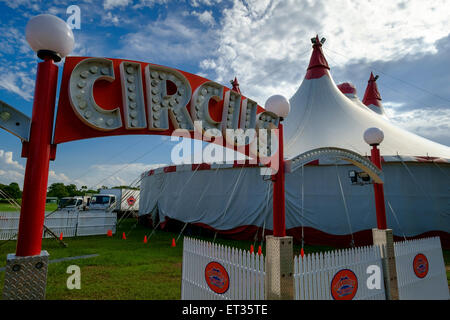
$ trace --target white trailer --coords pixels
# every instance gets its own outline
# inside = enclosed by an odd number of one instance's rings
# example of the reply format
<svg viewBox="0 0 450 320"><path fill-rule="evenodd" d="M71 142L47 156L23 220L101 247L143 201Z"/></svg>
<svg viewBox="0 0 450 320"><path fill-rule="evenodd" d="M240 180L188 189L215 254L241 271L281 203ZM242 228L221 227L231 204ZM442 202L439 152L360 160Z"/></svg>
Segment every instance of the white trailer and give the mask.
<svg viewBox="0 0 450 320"><path fill-rule="evenodd" d="M139 210L139 204L140 190L129 189L125 188L113 188L109 189L100 189L100 195L115 195L115 203L113 211L120 213L131 212L136 214Z"/></svg>

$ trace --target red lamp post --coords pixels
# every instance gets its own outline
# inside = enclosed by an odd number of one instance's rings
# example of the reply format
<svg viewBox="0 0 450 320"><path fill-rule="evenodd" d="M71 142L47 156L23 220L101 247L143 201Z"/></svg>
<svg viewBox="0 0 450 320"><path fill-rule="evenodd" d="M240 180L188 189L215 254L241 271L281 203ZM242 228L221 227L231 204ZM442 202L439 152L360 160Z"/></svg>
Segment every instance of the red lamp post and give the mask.
<svg viewBox="0 0 450 320"><path fill-rule="evenodd" d="M374 190L376 210L377 220L377 225L378 229L382 230L387 229L386 216L385 207L384 192L383 185L378 183L374 183ZM371 159L374 164L381 170L381 162L380 151L377 147L377 145L373 145L371 152Z"/></svg>
<svg viewBox="0 0 450 320"><path fill-rule="evenodd" d="M289 113L290 109L290 105L286 98L280 95L274 95L267 100L265 106L266 110L274 113L280 117L280 122L278 128L278 167L276 173L272 175L273 187L273 235L276 237L286 237L285 208L285 170L284 151L283 126L282 121Z"/></svg>
<svg viewBox="0 0 450 320"><path fill-rule="evenodd" d="M59 61L71 52L74 46L74 37L71 29L64 21L52 15L42 14L31 19L26 26L26 39L31 47L43 61L38 64L30 132L28 141L23 143L22 156L27 158L24 181L16 254L8 254L7 259L3 292L3 299L45 299L48 258L48 253L41 250L49 167L49 161L54 159L56 149L52 142L53 125L58 75L58 68L54 63Z"/></svg>
<svg viewBox="0 0 450 320"><path fill-rule="evenodd" d="M278 138L279 136L278 145L279 150L278 155L278 163L279 167L277 172L272 176L273 186L273 235L276 237L282 237L286 236L285 211L285 170L284 159L283 136L283 125L280 120L280 123L278 129Z"/></svg>
<svg viewBox="0 0 450 320"><path fill-rule="evenodd" d="M271 164L271 169L277 172L272 175L273 187L273 235L266 236L266 258L265 262L266 276L265 297L270 300L274 299L291 300L294 296L293 275L294 271L293 258L293 238L286 235L285 204L285 168L283 140L283 127L282 120L289 114L290 108L290 103L282 96L276 95L269 98L264 106L266 110L279 116L280 122L278 128L278 167L274 167L274 163Z"/></svg>
<svg viewBox="0 0 450 320"><path fill-rule="evenodd" d="M44 62L40 62L38 66L37 73L31 126L30 139L23 147L23 155L27 157L27 161L24 181L23 192L16 253L17 256L32 256L40 254L41 250L43 228L45 209L49 164L52 148L51 144L58 72L58 68L53 62L50 56L46 56Z"/></svg>
<svg viewBox="0 0 450 320"><path fill-rule="evenodd" d="M386 291L386 296L388 300L398 300L399 296L395 257L394 241L393 236L393 230L387 228L384 195L383 184L374 183L374 190L376 211L377 223L377 228L372 229L373 244L379 246L382 260L384 280ZM369 128L364 133L364 140L372 147L371 152L371 162L381 170L381 160L380 151L377 146L384 140L384 134L379 128Z"/></svg>
<svg viewBox="0 0 450 320"><path fill-rule="evenodd" d="M59 61L71 52L74 46L74 38L71 28L62 20L55 16L47 14L42 14L31 19L26 26L26 39L31 47L43 61L38 64L29 142L24 143L22 154L27 160L24 181L21 211L19 225L16 255L21 257L39 255L41 251L43 226L45 215L45 206L48 180L49 162L54 156L55 149L52 143L53 124L58 74L58 67L53 63Z"/></svg>
<svg viewBox="0 0 450 320"><path fill-rule="evenodd" d="M381 160L380 151L377 146L382 142L384 138L384 134L380 129L376 128L370 128L365 131L364 135L364 139L368 144L372 146L371 153L371 162L381 170ZM374 183L374 190L376 211L377 223L378 229L383 230L387 229L386 216L385 207L384 192L383 185L378 183Z"/></svg>

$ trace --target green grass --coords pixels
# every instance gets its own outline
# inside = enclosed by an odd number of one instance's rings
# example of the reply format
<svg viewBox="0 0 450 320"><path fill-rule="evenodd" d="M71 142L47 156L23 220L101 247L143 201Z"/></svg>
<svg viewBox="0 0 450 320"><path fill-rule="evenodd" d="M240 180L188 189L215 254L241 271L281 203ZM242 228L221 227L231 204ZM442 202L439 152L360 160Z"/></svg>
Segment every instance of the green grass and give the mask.
<svg viewBox="0 0 450 320"><path fill-rule="evenodd" d="M172 238L177 238L178 234L156 230L146 245L143 241L144 235L149 235L152 230L136 224L136 219L127 219L120 226L117 233L111 238L106 236L95 236L72 238L65 238L64 241L68 244L67 248L62 247L58 242L52 239L44 239L42 248L50 253L50 260L59 258L93 254L99 254L98 257L49 264L46 298L50 300L61 299L105 299L138 300L181 299L182 243L184 237L180 237L175 248L171 247ZM81 290L69 290L66 286L66 281L69 276L66 272L68 265L78 265L81 270ZM16 241L4 242L0 241L0 268L6 264L6 255L15 251ZM215 242L230 246L248 250L253 242L222 239L218 237ZM305 246L305 253L333 250L333 247L318 247ZM444 251L446 265L450 265L450 251ZM3 288L4 272L0 272L0 287ZM298 255L300 251L300 246L294 246L294 254ZM122 232L126 232L127 240L121 240ZM212 238L202 238L211 242Z"/></svg>
<svg viewBox="0 0 450 320"><path fill-rule="evenodd" d="M14 211L18 212L21 210L19 210L14 206L11 205L7 203L0 203L0 212L6 212L4 211L10 212L14 212ZM53 211L57 209L57 204L51 203L47 204L46 205L45 210L48 211Z"/></svg>

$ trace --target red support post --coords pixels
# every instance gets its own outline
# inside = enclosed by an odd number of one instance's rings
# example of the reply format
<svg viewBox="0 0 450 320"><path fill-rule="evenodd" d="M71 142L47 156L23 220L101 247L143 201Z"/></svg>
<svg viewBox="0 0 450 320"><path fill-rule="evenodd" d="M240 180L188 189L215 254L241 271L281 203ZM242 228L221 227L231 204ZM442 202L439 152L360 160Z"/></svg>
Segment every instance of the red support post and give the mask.
<svg viewBox="0 0 450 320"><path fill-rule="evenodd" d="M383 184L374 183L374 189L375 201L377 221L377 225L378 229L383 230L387 229L385 206L384 191ZM375 165L381 170L381 160L380 151L377 147L377 145L373 145L371 151L371 162Z"/></svg>
<svg viewBox="0 0 450 320"><path fill-rule="evenodd" d="M278 136L278 146L279 150L278 155L278 170L276 174L271 177L274 182L273 187L273 235L276 237L286 237L285 212L285 167L284 158L283 135L283 126L281 121L279 125Z"/></svg>
<svg viewBox="0 0 450 320"><path fill-rule="evenodd" d="M38 64L35 88L30 138L27 148L27 161L25 173L20 219L19 223L18 238L16 250L16 256L30 256L39 255L41 251L46 198L49 167L49 163L51 156L51 147L58 73L58 67L54 64L52 59L47 59Z"/></svg>

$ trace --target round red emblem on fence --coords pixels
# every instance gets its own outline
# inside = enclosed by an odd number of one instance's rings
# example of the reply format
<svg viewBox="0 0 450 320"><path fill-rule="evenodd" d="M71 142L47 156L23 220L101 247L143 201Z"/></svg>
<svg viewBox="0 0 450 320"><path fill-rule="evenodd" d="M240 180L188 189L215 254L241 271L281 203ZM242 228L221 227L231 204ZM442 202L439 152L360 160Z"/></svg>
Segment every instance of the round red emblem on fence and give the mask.
<svg viewBox="0 0 450 320"><path fill-rule="evenodd" d="M136 200L133 196L130 196L127 200L127 202L129 206L133 206L135 204Z"/></svg>
<svg viewBox="0 0 450 320"><path fill-rule="evenodd" d="M428 261L425 255L423 254L417 254L414 259L413 262L413 269L416 276L420 278L424 278L428 274L429 266Z"/></svg>
<svg viewBox="0 0 450 320"><path fill-rule="evenodd" d="M220 263L214 262L210 262L205 268L205 279L210 289L219 294L224 294L228 290L229 286L229 276L226 270Z"/></svg>
<svg viewBox="0 0 450 320"><path fill-rule="evenodd" d="M334 276L331 283L331 294L334 300L352 300L355 296L357 292L358 288L358 280L354 272L348 269L344 269L337 272Z"/></svg>

